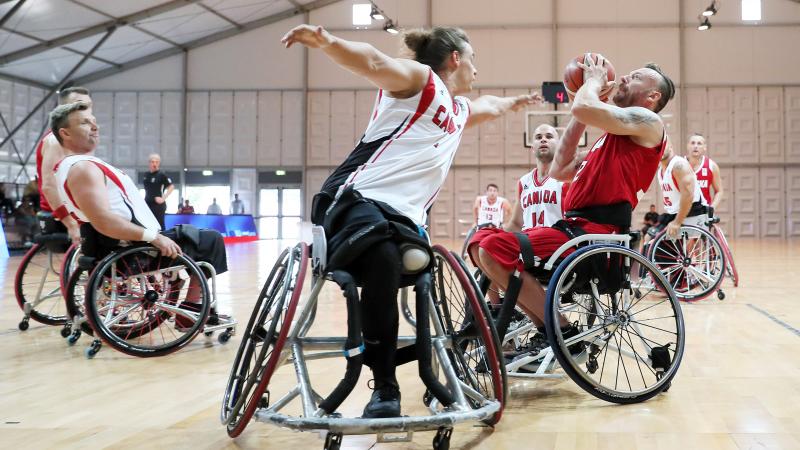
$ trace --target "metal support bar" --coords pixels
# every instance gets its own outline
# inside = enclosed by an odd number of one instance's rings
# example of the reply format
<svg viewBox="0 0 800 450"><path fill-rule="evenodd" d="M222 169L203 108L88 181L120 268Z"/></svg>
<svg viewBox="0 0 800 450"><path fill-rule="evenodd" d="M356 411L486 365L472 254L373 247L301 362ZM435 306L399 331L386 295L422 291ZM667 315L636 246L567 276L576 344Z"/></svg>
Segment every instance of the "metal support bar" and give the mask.
<svg viewBox="0 0 800 450"><path fill-rule="evenodd" d="M237 28L241 28L243 25L235 21L226 16L215 9L208 6L202 3L200 3L197 5L204 9L210 13L231 24L232 25Z"/></svg>
<svg viewBox="0 0 800 450"><path fill-rule="evenodd" d="M200 0L173 0L166 3L140 11L81 30L38 44L2 55L0 58L0 65L4 65L17 60L21 59L89 37L99 34L112 27L116 27L128 25L153 16L174 10L197 2Z"/></svg>
<svg viewBox="0 0 800 450"><path fill-rule="evenodd" d="M20 154L15 142L12 139L11 144L12 148L13 146L14 151L17 156L17 158L22 165L23 161L23 158L21 154ZM10 131L7 125L7 123L4 117L0 111L0 122L1 122L4 129L7 134L10 134Z"/></svg>
<svg viewBox="0 0 800 450"><path fill-rule="evenodd" d="M128 25L134 29L143 33L167 43L177 48L183 48L181 45L163 36L159 35L139 26L132 24ZM117 20L118 18L93 7L85 4L78 0L68 0L72 3L80 6L86 9L111 19Z"/></svg>
<svg viewBox="0 0 800 450"><path fill-rule="evenodd" d="M17 30L12 29L5 27L0 26L0 30L20 36L29 39L33 40L39 43L43 43L47 41L34 35ZM92 56L92 59L110 65L114 67L122 67L119 63L96 56ZM62 49L82 56L86 55L84 51L77 50L71 47L63 46ZM49 88L49 86L45 86L45 88Z"/></svg>
<svg viewBox="0 0 800 450"><path fill-rule="evenodd" d="M44 121L43 121L41 129L37 136L36 140L33 144L30 151L26 154L26 158L21 163L20 169L14 179L16 182L24 171L27 175L27 173L25 169L28 161L35 151L38 146L39 142L42 138L49 126L49 122L46 117Z"/></svg>
<svg viewBox="0 0 800 450"><path fill-rule="evenodd" d="M17 133L34 114L47 102L48 98L52 95L69 80L72 75L100 48L113 33L117 28L113 26L108 29L106 33L78 63L67 73L57 85L53 86L50 90L25 118L19 123L15 127L0 143L0 148ZM25 158L25 164L30 157L30 154Z"/></svg>
<svg viewBox="0 0 800 450"><path fill-rule="evenodd" d="M26 1L27 0L18 0L16 4L1 18L0 19L0 27L2 27L19 9Z"/></svg>

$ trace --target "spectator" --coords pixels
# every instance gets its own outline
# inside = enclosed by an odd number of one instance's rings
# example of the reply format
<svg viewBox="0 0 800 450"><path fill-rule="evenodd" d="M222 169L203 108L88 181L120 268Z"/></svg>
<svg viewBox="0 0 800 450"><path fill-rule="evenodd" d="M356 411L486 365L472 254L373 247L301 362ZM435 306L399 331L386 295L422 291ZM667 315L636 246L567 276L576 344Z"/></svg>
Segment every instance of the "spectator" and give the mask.
<svg viewBox="0 0 800 450"><path fill-rule="evenodd" d="M245 214L244 204L243 203L239 198L239 194L237 193L235 194L234 195L234 200L231 204L231 214L234 215L241 215Z"/></svg>
<svg viewBox="0 0 800 450"><path fill-rule="evenodd" d="M194 208L190 203L188 199L186 199L183 205L179 207L178 213L181 214L195 214L195 212Z"/></svg>
<svg viewBox="0 0 800 450"><path fill-rule="evenodd" d="M207 214L211 214L218 215L222 214L222 212L221 208L217 203L216 198L213 198L213 203L209 206L207 210Z"/></svg>
<svg viewBox="0 0 800 450"><path fill-rule="evenodd" d="M658 223L659 214L656 211L656 206L653 204L650 205L650 210L645 214L644 219L644 225L642 229L643 234L647 233L648 229Z"/></svg>

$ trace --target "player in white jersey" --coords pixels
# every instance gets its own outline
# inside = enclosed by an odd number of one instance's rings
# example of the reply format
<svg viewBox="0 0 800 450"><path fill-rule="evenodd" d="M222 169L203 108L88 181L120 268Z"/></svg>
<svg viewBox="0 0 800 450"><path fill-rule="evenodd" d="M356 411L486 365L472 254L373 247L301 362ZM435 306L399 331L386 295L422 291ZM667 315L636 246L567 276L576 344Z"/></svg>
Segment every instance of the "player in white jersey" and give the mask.
<svg viewBox="0 0 800 450"><path fill-rule="evenodd" d="M395 229L410 229L412 235L420 236L416 228L425 224L428 210L433 203L446 177L465 128L499 117L508 111L516 110L539 99L531 95L503 98L486 95L472 101L461 95L469 92L476 77L473 50L463 29L441 27L405 33L404 42L409 51L409 58L391 58L366 43L346 41L331 34L319 26L301 25L289 31L281 40L288 48L296 43L320 50L334 62L369 81L380 89L367 129L354 150L323 184L312 205L312 222L324 225L328 241L329 255L335 256L354 247L350 236L392 224ZM365 353L375 378L374 392L364 411L363 417L391 417L400 415L400 391L395 375L395 358L399 317L396 299L403 268L398 240L387 238L370 245L369 251L360 250L339 265L360 279Z"/></svg>
<svg viewBox="0 0 800 450"><path fill-rule="evenodd" d="M160 233L159 223L139 194L136 185L126 174L93 155L99 140L99 130L88 104L78 102L58 106L50 115L50 123L53 134L64 150L65 157L54 168L60 196L69 215L81 224L81 235L84 240L97 233L108 239L96 239L101 244L109 239L121 241L120 245L130 242L141 241L150 243L161 251L164 256L173 258L184 251L176 242ZM199 239L190 253L193 258L210 263L219 274L228 270L224 246L221 235L214 230L200 230ZM200 281L192 278L189 287L189 297L179 307L194 309L187 304L199 302ZM188 328L192 326L191 320L184 316L176 316L176 327ZM208 323L213 324L219 323L220 316L212 310ZM87 245L82 250L87 253Z"/></svg>
<svg viewBox="0 0 800 450"><path fill-rule="evenodd" d="M700 186L694 171L688 161L681 156L676 155L671 144L664 151L657 174L659 185L661 189L665 212L660 216L658 225L648 230L648 234L652 237L659 231L667 227L667 233L672 237L677 237L681 226L685 225L704 226L707 218L707 205L702 195Z"/></svg>
<svg viewBox="0 0 800 450"><path fill-rule="evenodd" d="M498 196L499 187L495 184L491 183L487 185L485 195L476 197L473 207L474 225L479 227L488 226L501 227L506 217L510 216L511 210L511 205L505 198Z"/></svg>

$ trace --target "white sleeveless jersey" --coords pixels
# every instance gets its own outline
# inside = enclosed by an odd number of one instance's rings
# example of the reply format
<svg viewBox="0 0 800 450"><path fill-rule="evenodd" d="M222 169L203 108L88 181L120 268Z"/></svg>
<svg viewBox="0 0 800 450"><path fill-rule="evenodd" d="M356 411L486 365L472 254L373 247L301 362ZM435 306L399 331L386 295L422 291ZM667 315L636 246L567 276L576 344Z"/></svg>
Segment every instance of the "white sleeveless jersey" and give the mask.
<svg viewBox="0 0 800 450"><path fill-rule="evenodd" d="M139 193L137 186L125 173L96 157L87 155L70 155L61 160L55 167L55 171L59 192L69 213L78 220L85 223L90 222L83 212L79 209L66 183L69 172L73 165L82 161L90 161L103 171L106 179L106 187L110 208L113 213L141 226L154 230L160 230L160 225Z"/></svg>
<svg viewBox="0 0 800 450"><path fill-rule="evenodd" d="M323 191L340 190L351 184L363 197L384 202L420 225L426 222L426 212L434 202L451 166L469 115L469 100L464 97L451 97L445 85L432 70L426 85L420 93L408 99L395 99L380 90L372 116L364 135L356 148L323 185Z"/></svg>
<svg viewBox="0 0 800 450"><path fill-rule="evenodd" d="M494 203L490 204L486 195L480 197L480 204L478 212L478 224L481 225L491 223L494 225L499 227L504 221L504 214L503 205L506 200L503 198L498 196Z"/></svg>
<svg viewBox="0 0 800 450"><path fill-rule="evenodd" d="M660 167L657 172L658 176L658 181L662 191L665 211L669 214L677 214L680 207L681 194L679 185L672 172L675 164L680 160L687 162L686 159L680 156L673 156L665 169ZM699 183L695 182L694 191L692 195L692 203L701 201L701 189Z"/></svg>
<svg viewBox="0 0 800 450"><path fill-rule="evenodd" d="M551 226L559 220L563 219L563 202L565 194L565 183L546 176L542 179L538 177L538 169L534 169L520 178L518 184L519 206L523 212L523 231L539 226Z"/></svg>

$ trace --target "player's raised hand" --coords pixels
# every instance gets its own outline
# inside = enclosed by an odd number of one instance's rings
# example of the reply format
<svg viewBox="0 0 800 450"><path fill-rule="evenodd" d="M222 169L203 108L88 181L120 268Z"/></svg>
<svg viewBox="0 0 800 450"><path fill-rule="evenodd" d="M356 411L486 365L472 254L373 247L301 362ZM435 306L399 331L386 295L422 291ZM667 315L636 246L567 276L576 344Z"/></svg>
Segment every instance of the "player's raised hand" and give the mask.
<svg viewBox="0 0 800 450"><path fill-rule="evenodd" d="M597 54L597 61L595 61L591 53L586 53L583 63L578 62L578 66L584 70L584 79L585 81L591 78L595 78L600 80L604 86L608 84L608 70L605 66L605 59L601 54Z"/></svg>
<svg viewBox="0 0 800 450"><path fill-rule="evenodd" d="M291 30L284 35L281 41L287 49L294 44L298 43L310 48L324 48L330 45L333 41L333 36L321 26L303 24L296 27Z"/></svg>
<svg viewBox="0 0 800 450"><path fill-rule="evenodd" d="M543 97L537 92L535 92L529 95L520 95L515 98L514 103L510 109L515 112L524 106L540 104L544 101Z"/></svg>

